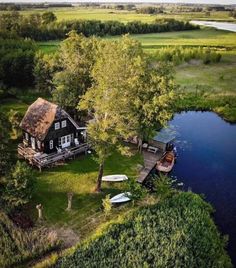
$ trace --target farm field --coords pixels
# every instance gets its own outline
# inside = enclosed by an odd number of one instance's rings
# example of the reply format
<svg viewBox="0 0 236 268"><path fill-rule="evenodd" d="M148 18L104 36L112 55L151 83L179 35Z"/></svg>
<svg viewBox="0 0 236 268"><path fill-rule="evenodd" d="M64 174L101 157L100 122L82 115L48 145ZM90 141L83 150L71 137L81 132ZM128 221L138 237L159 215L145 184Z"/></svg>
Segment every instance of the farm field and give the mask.
<svg viewBox="0 0 236 268"><path fill-rule="evenodd" d="M205 12L180 13L170 13L154 15L146 14L138 14L134 11L127 11L112 9L106 9L75 7L70 8L52 8L46 9L55 13L57 17L58 21L79 19L94 20L108 21L109 20L117 20L125 23L136 20L149 23L156 19L167 18L171 18L181 20L189 20L193 19L206 20L233 21L236 20L229 16L229 12L225 11L211 12L209 16L205 14ZM28 10L24 10L20 13L24 15L29 15L33 13L41 13L45 12L45 9L32 9Z"/></svg>

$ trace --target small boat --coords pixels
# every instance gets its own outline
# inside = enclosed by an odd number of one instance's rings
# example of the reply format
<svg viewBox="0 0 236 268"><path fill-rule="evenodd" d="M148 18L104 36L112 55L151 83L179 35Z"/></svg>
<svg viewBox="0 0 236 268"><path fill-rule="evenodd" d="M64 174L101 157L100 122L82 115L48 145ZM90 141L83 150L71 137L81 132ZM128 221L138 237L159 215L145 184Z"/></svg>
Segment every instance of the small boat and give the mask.
<svg viewBox="0 0 236 268"><path fill-rule="evenodd" d="M121 193L111 198L110 197L110 202L113 204L115 204L127 202L131 200L131 193L129 192L123 192L125 193Z"/></svg>
<svg viewBox="0 0 236 268"><path fill-rule="evenodd" d="M172 169L174 165L175 160L175 156L173 151L169 151L171 152L166 152L162 158L158 161L157 162L156 169L162 172L169 173Z"/></svg>
<svg viewBox="0 0 236 268"><path fill-rule="evenodd" d="M113 182L119 182L123 181L128 180L128 177L125 175L107 175L109 176L104 176L102 177L102 181Z"/></svg>

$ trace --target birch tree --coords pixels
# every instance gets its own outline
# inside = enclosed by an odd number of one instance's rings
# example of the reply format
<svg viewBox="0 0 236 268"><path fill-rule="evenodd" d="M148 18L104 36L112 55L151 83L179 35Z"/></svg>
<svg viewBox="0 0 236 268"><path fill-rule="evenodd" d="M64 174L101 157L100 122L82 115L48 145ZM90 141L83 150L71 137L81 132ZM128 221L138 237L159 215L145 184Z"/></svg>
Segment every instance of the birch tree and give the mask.
<svg viewBox="0 0 236 268"><path fill-rule="evenodd" d="M117 41L101 41L99 47L95 64L92 73L93 84L83 97L79 105L79 110L87 110L89 114L93 119L89 122L87 130L90 142L98 157L99 169L96 191L100 191L104 165L105 161L113 151L119 151L121 154L130 155L129 147L125 146L123 141L131 137L138 136L140 141L139 144L142 149L142 138L150 137L158 125L163 125L171 116L171 103L173 99L173 95L174 85L171 72L168 66L155 65L149 61L148 57L144 53L139 42L125 36Z"/></svg>
<svg viewBox="0 0 236 268"><path fill-rule="evenodd" d="M113 151L118 151L124 155L130 155L129 148L123 144L123 140L131 136L135 135L135 130L137 127L137 120L130 112L130 102L134 99L133 90L139 81L139 77L143 70L142 53L141 45L136 41L124 36L121 41L109 42L101 42L98 53L98 56L92 73L92 77L94 82L92 87L87 91L79 105L79 109L87 110L93 119L89 123L87 129L91 145L97 154L99 166L99 171L97 181L96 191L100 191L104 165L105 161Z"/></svg>

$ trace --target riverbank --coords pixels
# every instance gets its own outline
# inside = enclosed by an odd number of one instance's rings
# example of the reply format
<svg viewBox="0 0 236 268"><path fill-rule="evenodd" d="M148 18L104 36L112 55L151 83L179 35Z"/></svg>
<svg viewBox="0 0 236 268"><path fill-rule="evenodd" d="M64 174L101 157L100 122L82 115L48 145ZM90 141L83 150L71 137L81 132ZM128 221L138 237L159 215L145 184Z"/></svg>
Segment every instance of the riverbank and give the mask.
<svg viewBox="0 0 236 268"><path fill-rule="evenodd" d="M198 62L197 64L186 64L176 67L176 82L179 86L179 93L176 102L176 110L179 111L198 110L207 111L214 111L227 121L234 123L236 122L236 91L235 87L236 81L236 51L232 51L228 53L224 53L221 62L214 64L210 64L206 65Z"/></svg>

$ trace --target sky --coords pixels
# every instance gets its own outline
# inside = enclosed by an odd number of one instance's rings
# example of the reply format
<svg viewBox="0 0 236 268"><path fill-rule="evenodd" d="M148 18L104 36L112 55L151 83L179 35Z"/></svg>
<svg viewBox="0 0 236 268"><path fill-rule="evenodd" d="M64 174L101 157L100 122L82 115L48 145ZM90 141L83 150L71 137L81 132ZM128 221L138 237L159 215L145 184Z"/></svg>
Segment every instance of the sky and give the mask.
<svg viewBox="0 0 236 268"><path fill-rule="evenodd" d="M24 2L32 3L47 2L103 2L103 3L107 2L111 3L110 2L134 2L139 3L137 2L147 3L151 3L149 2L156 3L180 3L178 2L185 3L192 3L199 4L197 3L208 4L236 4L236 0L46 0L48 1L42 0L0 0L0 3L7 2L13 2L17 3Z"/></svg>

